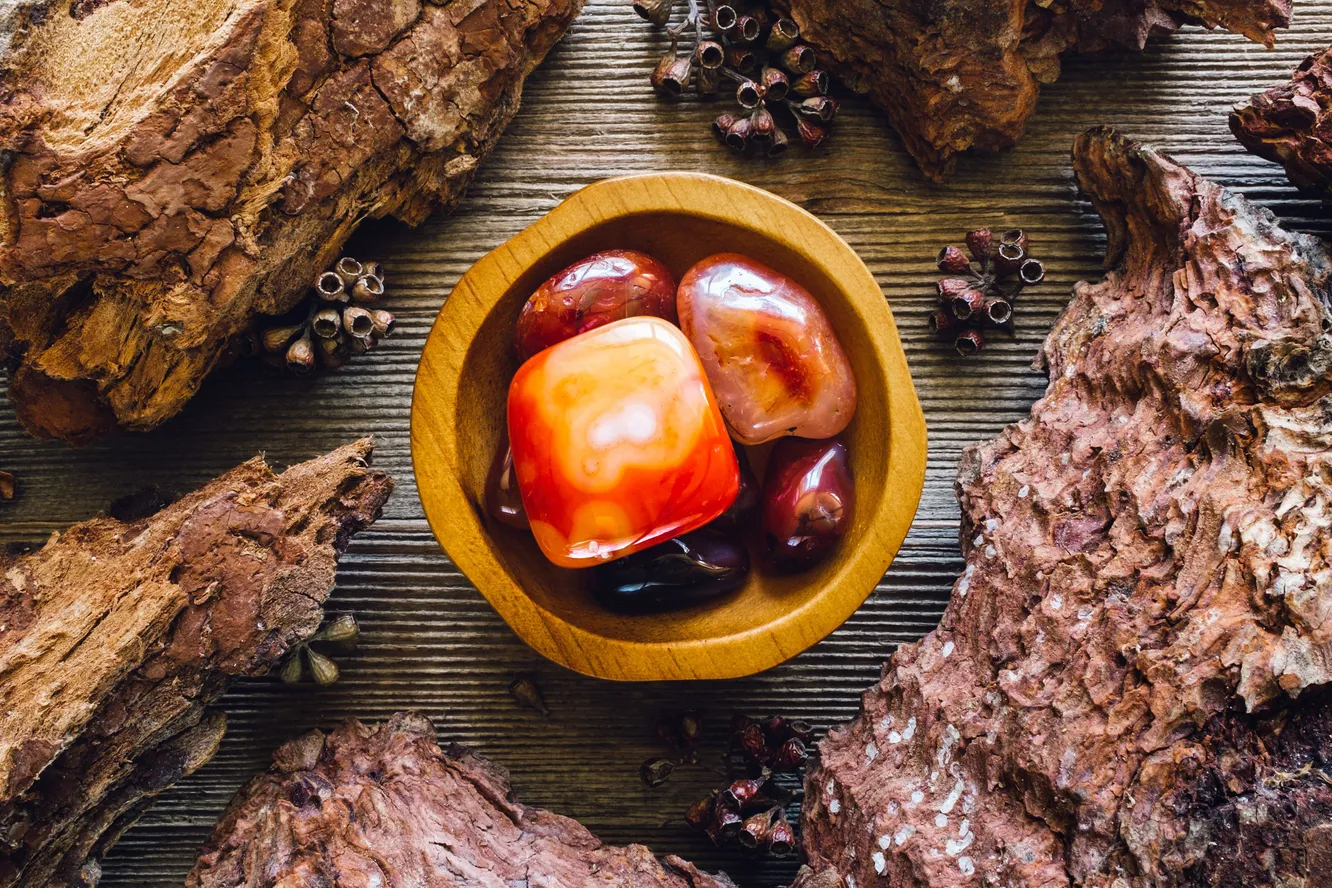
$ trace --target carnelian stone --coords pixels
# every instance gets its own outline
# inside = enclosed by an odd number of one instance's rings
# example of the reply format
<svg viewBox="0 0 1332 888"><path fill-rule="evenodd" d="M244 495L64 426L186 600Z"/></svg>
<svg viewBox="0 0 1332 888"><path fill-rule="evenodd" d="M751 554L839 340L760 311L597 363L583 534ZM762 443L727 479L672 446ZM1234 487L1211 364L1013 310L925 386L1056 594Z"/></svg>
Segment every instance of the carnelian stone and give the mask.
<svg viewBox="0 0 1332 888"><path fill-rule="evenodd" d="M737 495L739 467L724 422L696 353L677 327L654 317L636 317L608 324L543 350L521 366L509 389L507 414L514 469L531 530L545 556L566 568L589 566L627 555L705 525L726 510Z"/></svg>
<svg viewBox="0 0 1332 888"><path fill-rule="evenodd" d="M649 315L676 323L676 280L664 263L648 255L634 250L608 250L593 254L568 266L544 282L524 305L516 325L515 346L520 360L524 361L544 349L577 335L624 318Z"/></svg>
<svg viewBox="0 0 1332 888"><path fill-rule="evenodd" d="M812 295L800 284L750 258L736 254L716 254L693 265L681 279L677 300L680 325L700 356L733 436L742 444L755 445L786 435L820 439L835 436L848 425L856 409L857 391L852 368L829 321Z"/></svg>

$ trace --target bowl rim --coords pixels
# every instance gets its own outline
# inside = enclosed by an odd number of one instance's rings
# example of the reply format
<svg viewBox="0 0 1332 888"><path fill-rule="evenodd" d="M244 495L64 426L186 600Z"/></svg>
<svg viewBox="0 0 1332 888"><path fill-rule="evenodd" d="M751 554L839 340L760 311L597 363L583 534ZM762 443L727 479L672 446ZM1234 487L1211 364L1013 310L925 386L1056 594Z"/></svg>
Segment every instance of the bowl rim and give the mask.
<svg viewBox="0 0 1332 888"><path fill-rule="evenodd" d="M863 261L837 233L808 211L763 189L713 174L666 171L610 178L582 187L536 221L478 260L459 280L434 320L422 351L413 387L409 438L414 475L427 522L445 552L524 642L551 661L588 676L621 681L735 678L760 672L790 659L835 631L869 598L896 555L914 519L923 488L927 447L925 422L888 301ZM512 580L496 556L479 515L452 466L458 465L458 436L454 424L467 348L457 347L463 335L468 345L498 300L525 271L573 236L617 218L662 212L681 213L754 230L802 255L838 284L873 345L888 395L889 455L883 483L893 496L882 496L855 549L822 591L764 624L724 636L668 641L632 640L597 634L545 609ZM759 227L736 207L762 205L767 226ZM424 429L428 424L437 432L426 446ZM436 361L451 370L442 379ZM432 390L432 398L418 397L424 387Z"/></svg>

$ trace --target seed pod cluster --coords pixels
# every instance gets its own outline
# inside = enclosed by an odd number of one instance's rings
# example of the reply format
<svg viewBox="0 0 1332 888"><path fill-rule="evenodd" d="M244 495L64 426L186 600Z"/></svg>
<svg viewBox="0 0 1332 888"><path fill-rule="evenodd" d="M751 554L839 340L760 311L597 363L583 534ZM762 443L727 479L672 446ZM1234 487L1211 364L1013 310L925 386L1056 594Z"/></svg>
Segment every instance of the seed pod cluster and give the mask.
<svg viewBox="0 0 1332 888"><path fill-rule="evenodd" d="M948 276L937 281L939 305L928 317L929 328L941 339L950 341L960 356L976 355L984 346L986 331L1001 330L1012 332L1013 306L1018 295L1025 287L1040 283L1046 275L1043 264L1029 255L1028 236L1020 229L1009 229L996 238L990 230L982 228L969 231L965 238L966 249L952 245L942 248L937 257L937 267Z"/></svg>
<svg viewBox="0 0 1332 888"><path fill-rule="evenodd" d="M362 263L351 257L341 257L332 268L316 276L313 286L314 295L305 311L293 321L277 324L262 330L259 338L263 354L270 363L284 366L299 374L306 374L319 367L330 369L342 366L354 355L368 351L393 332L396 321L392 313L372 307L385 293L384 275L378 262Z"/></svg>
<svg viewBox="0 0 1332 888"><path fill-rule="evenodd" d="M796 840L788 808L797 798L800 772L807 758L813 731L808 724L776 716L760 721L737 715L732 722L728 766L733 779L690 807L684 816L688 825L707 834L718 847L734 845L751 852L764 852L780 858L794 851ZM793 781L796 790L782 784Z"/></svg>
<svg viewBox="0 0 1332 888"><path fill-rule="evenodd" d="M676 97L691 89L702 98L732 93L738 110L723 112L714 119L713 130L720 141L737 153L773 157L783 154L791 144L790 129L807 148L821 145L839 111L839 102L829 95L830 75L818 68L815 50L799 41L799 27L793 19L777 16L765 5L740 6L729 2L711 4L706 12L700 8L699 0L687 0L687 13L680 23L669 25L677 0L633 0L633 9L648 22L664 28L671 44L649 78L655 90ZM681 45L692 36L692 45Z"/></svg>
<svg viewBox="0 0 1332 888"><path fill-rule="evenodd" d="M347 652L355 648L359 641L360 633L359 625L352 615L344 614L329 620L308 642L300 643L293 648L279 670L281 681L291 684L299 683L308 675L317 685L324 686L332 684L338 680L341 672L333 659L324 651ZM324 650L315 649L315 644Z"/></svg>

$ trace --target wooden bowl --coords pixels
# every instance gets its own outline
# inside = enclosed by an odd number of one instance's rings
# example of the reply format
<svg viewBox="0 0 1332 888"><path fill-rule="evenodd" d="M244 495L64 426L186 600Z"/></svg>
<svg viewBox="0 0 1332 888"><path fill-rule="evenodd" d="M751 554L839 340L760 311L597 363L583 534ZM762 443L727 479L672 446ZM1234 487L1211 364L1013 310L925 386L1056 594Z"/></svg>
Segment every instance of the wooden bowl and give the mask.
<svg viewBox="0 0 1332 888"><path fill-rule="evenodd" d="M926 429L891 312L873 276L847 244L813 215L760 189L712 175L669 173L611 179L583 188L531 226L477 262L458 284L436 319L419 364L412 409L411 446L418 488L430 526L448 554L524 641L551 660L584 674L615 680L712 679L745 676L779 664L825 637L847 619L875 588L905 537L919 502L925 469ZM852 527L829 559L809 572L792 576L769 575L757 565L744 589L721 600L661 615L623 616L605 611L587 590L591 571L559 569L544 559L530 535L490 520L483 507L483 485L505 421L507 387L517 367L513 346L514 323L525 300L547 277L592 252L613 248L638 249L660 258L678 276L699 259L723 250L747 254L802 283L820 301L850 358L859 387L858 412L844 436L852 458L857 500ZM761 450L753 466L761 479L764 460Z"/></svg>

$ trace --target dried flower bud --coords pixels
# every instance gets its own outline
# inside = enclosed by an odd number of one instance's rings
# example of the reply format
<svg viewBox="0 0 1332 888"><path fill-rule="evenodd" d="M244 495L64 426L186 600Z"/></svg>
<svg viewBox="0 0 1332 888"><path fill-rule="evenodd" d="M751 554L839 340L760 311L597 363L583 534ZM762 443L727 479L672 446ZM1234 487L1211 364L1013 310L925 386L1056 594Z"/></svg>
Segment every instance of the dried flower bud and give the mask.
<svg viewBox="0 0 1332 888"><path fill-rule="evenodd" d="M725 140L727 146L738 153L744 151L748 144L751 126L750 117L741 117L736 119L728 130Z"/></svg>
<svg viewBox="0 0 1332 888"><path fill-rule="evenodd" d="M1026 258L1026 250L1017 243L1000 243L997 249L994 262L996 270L1000 275L1007 275L1017 270L1020 265Z"/></svg>
<svg viewBox="0 0 1332 888"><path fill-rule="evenodd" d="M676 762L666 758L652 758L644 762L640 767L640 778L644 784L650 788L655 788L664 784L676 768Z"/></svg>
<svg viewBox="0 0 1332 888"><path fill-rule="evenodd" d="M799 115L825 123L831 122L837 115L840 104L837 100L826 96L814 96L803 100L793 109Z"/></svg>
<svg viewBox="0 0 1332 888"><path fill-rule="evenodd" d="M1011 301L1001 297L990 297L985 302L983 309L988 320L995 325L1002 325L1011 320L1013 311Z"/></svg>
<svg viewBox="0 0 1332 888"><path fill-rule="evenodd" d="M298 324L274 327L264 331L261 336L262 345L264 350L274 354L285 351L290 342L302 331L303 326Z"/></svg>
<svg viewBox="0 0 1332 888"><path fill-rule="evenodd" d="M550 711L544 700L540 689L530 675L519 675L509 684L509 692L513 699L521 705L538 712L543 716L550 716Z"/></svg>
<svg viewBox="0 0 1332 888"><path fill-rule="evenodd" d="M802 141L807 148L812 149L817 148L825 139L827 135L827 128L819 124L804 118L797 118L797 129Z"/></svg>
<svg viewBox="0 0 1332 888"><path fill-rule="evenodd" d="M972 288L959 293L950 300L949 307L952 312L958 319L963 321L967 320L975 314L983 310L985 298L984 293L980 290Z"/></svg>
<svg viewBox="0 0 1332 888"><path fill-rule="evenodd" d="M802 75L811 71L816 67L817 61L815 52L808 45L796 44L785 50L781 56L781 64L787 70L798 75Z"/></svg>
<svg viewBox="0 0 1332 888"><path fill-rule="evenodd" d="M364 273L361 263L354 258L344 256L335 263L333 270L342 280L346 287L351 287L358 278Z"/></svg>
<svg viewBox="0 0 1332 888"><path fill-rule="evenodd" d="M332 338L337 336L341 329L341 314L336 308L324 308L315 313L311 321L311 328L316 335L322 338Z"/></svg>
<svg viewBox="0 0 1332 888"><path fill-rule="evenodd" d="M317 348L321 363L328 369L335 369L345 364L348 359L348 350L345 337L340 336L332 339L325 339L321 338L317 340Z"/></svg>
<svg viewBox="0 0 1332 888"><path fill-rule="evenodd" d="M759 80L760 85L766 98L773 101L782 101L789 91L790 83L786 74L779 69L766 66L761 69Z"/></svg>
<svg viewBox="0 0 1332 888"><path fill-rule="evenodd" d="M704 830L712 820L715 811L718 793L714 790L709 795L690 806L685 813L684 818L687 825L696 830Z"/></svg>
<svg viewBox="0 0 1332 888"><path fill-rule="evenodd" d="M1044 279L1045 271L1043 265L1039 260L1033 259L1028 259L1020 265L1018 272L1018 277L1022 284L1027 285L1032 285L1040 283Z"/></svg>
<svg viewBox="0 0 1332 888"><path fill-rule="evenodd" d="M313 345L308 334L304 334L288 347L285 357L288 367L300 375L315 369L315 355Z"/></svg>
<svg viewBox="0 0 1332 888"><path fill-rule="evenodd" d="M757 66L757 59L754 53L744 45L732 44L726 48L726 65L743 75L753 72Z"/></svg>
<svg viewBox="0 0 1332 888"><path fill-rule="evenodd" d="M764 107L758 107L751 116L751 139L771 139L776 129L776 123L771 113Z"/></svg>
<svg viewBox="0 0 1332 888"><path fill-rule="evenodd" d="M770 157L778 157L785 153L789 146L789 140L786 134L780 128L776 128L769 140L766 153Z"/></svg>
<svg viewBox="0 0 1332 888"><path fill-rule="evenodd" d="M728 133L737 120L737 115L730 112L723 112L717 116L713 122L712 127L714 134L720 140L725 141Z"/></svg>
<svg viewBox="0 0 1332 888"><path fill-rule="evenodd" d="M675 0L634 0L632 6L635 12L641 17L652 24L660 27L666 25L669 21Z"/></svg>
<svg viewBox="0 0 1332 888"><path fill-rule="evenodd" d="M935 310L929 315L928 324L931 333L941 336L953 334L961 326L961 322L955 317L949 309L941 307Z"/></svg>
<svg viewBox="0 0 1332 888"><path fill-rule="evenodd" d="M773 761L774 766L782 769L793 770L800 767L808 759L809 755L804 742L798 738L792 737L784 742L774 756Z"/></svg>
<svg viewBox="0 0 1332 888"><path fill-rule="evenodd" d="M736 93L736 101L742 109L749 110L756 109L762 102L762 90L758 83L752 80L745 80L738 85Z"/></svg>
<svg viewBox="0 0 1332 888"><path fill-rule="evenodd" d="M982 267L988 267L992 241L992 235L989 229L982 228L970 231L966 234L965 241L969 251L974 259L982 263Z"/></svg>
<svg viewBox="0 0 1332 888"><path fill-rule="evenodd" d="M342 277L335 272L329 271L318 276L315 283L315 289L322 300L330 302L346 302L350 299L347 287Z"/></svg>
<svg viewBox="0 0 1332 888"><path fill-rule="evenodd" d="M375 322L371 312L358 306L350 306L342 312L342 325L349 335L356 339L366 339L374 333Z"/></svg>
<svg viewBox="0 0 1332 888"><path fill-rule="evenodd" d="M769 830L772 824L773 811L769 810L752 815L744 821L737 835L738 842L743 847L749 850L755 850L766 844Z"/></svg>
<svg viewBox="0 0 1332 888"><path fill-rule="evenodd" d="M726 34L736 27L739 15L734 6L727 4L720 4L714 8L711 18L711 27Z"/></svg>
<svg viewBox="0 0 1332 888"><path fill-rule="evenodd" d="M352 301L360 303L369 303L377 301L385 292L384 281L380 278L362 275L354 285L351 293Z"/></svg>
<svg viewBox="0 0 1332 888"><path fill-rule="evenodd" d="M298 647L284 662L279 673L281 681L287 684L295 684L300 682L304 674L301 651Z"/></svg>
<svg viewBox="0 0 1332 888"><path fill-rule="evenodd" d="M1014 244L1026 249L1028 245L1028 239L1026 233L1021 229L1011 229L1004 232L1000 237L1000 243L1003 244L1007 243Z"/></svg>
<svg viewBox="0 0 1332 888"><path fill-rule="evenodd" d="M947 305L956 296L973 288L973 282L964 279L954 278L945 278L938 281L936 286L941 303Z"/></svg>
<svg viewBox="0 0 1332 888"><path fill-rule="evenodd" d="M304 650L312 679L317 685L324 686L331 685L338 680L340 672L335 662L326 656L306 646Z"/></svg>
<svg viewBox="0 0 1332 888"><path fill-rule="evenodd" d="M973 327L961 331L955 339L954 344L958 354L965 357L974 355L980 352L984 344L984 339L981 331Z"/></svg>
<svg viewBox="0 0 1332 888"><path fill-rule="evenodd" d="M743 823L743 819L738 811L733 810L722 805L715 807L713 821L706 826L705 831L715 844L719 847L737 835Z"/></svg>
<svg viewBox="0 0 1332 888"><path fill-rule="evenodd" d="M722 791L720 799L724 805L733 807L737 810L741 810L753 799L759 795L766 780L762 778L736 780Z"/></svg>
<svg viewBox="0 0 1332 888"><path fill-rule="evenodd" d="M755 42L760 35L762 28L760 21L752 15L746 14L738 18L733 35L734 38L744 43L751 44Z"/></svg>
<svg viewBox="0 0 1332 888"><path fill-rule="evenodd" d="M703 69L720 69L725 61L725 48L716 41L706 40L699 43L694 52L695 62Z"/></svg>
<svg viewBox="0 0 1332 888"><path fill-rule="evenodd" d="M946 273L964 273L970 271L970 259L957 247L952 245L942 248L937 257L937 268Z"/></svg>
<svg viewBox="0 0 1332 888"><path fill-rule="evenodd" d="M359 642L360 634L359 626L355 618L350 614L343 614L326 623L313 637L312 641L326 642L350 648L355 646Z"/></svg>
<svg viewBox="0 0 1332 888"><path fill-rule="evenodd" d="M792 827L784 810L778 810L774 816L766 837L767 841L767 850L776 857L783 857L791 853L795 846L795 839Z"/></svg>
<svg viewBox="0 0 1332 888"><path fill-rule="evenodd" d="M799 76L791 85L791 92L798 97L805 98L826 95L829 88L829 76L826 71L816 69Z"/></svg>
<svg viewBox="0 0 1332 888"><path fill-rule="evenodd" d="M379 338L383 338L392 334L396 327L396 319L394 315L388 311L376 309L370 312L373 323L373 335Z"/></svg>
<svg viewBox="0 0 1332 888"><path fill-rule="evenodd" d="M773 24L765 45L769 52L780 54L793 46L799 37L799 26L793 19L783 17L776 20Z"/></svg>
<svg viewBox="0 0 1332 888"><path fill-rule="evenodd" d="M699 68L694 75L693 80L695 91L701 96L714 96L720 91L722 77L720 68Z"/></svg>

